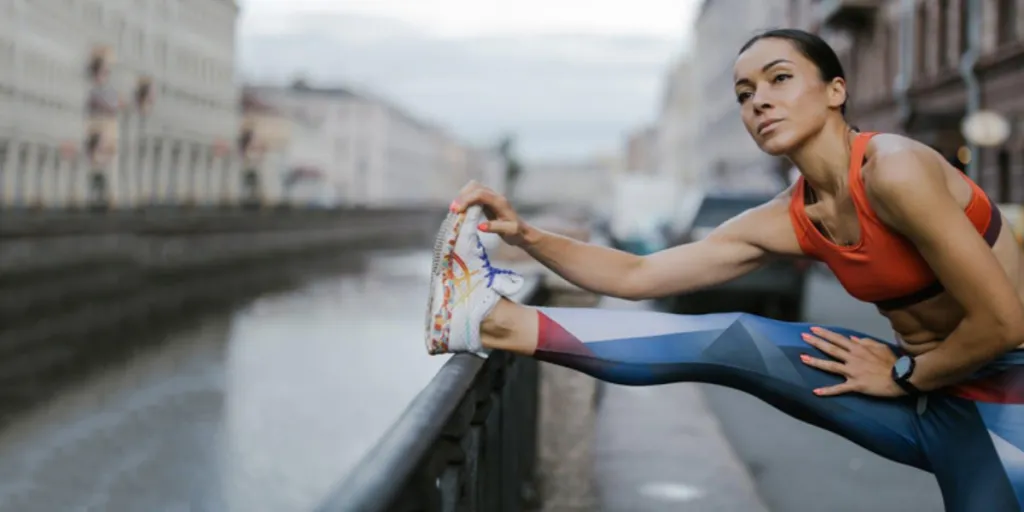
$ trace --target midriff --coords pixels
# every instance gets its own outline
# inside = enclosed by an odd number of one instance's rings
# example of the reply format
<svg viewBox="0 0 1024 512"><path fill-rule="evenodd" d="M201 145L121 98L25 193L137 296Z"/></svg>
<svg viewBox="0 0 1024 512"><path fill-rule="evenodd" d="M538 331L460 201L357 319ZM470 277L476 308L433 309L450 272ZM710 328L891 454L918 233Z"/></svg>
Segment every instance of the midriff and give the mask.
<svg viewBox="0 0 1024 512"><path fill-rule="evenodd" d="M895 332L896 340L908 353L921 354L933 349L953 332L964 318L965 310L947 291L939 295L904 309L879 312L889 320ZM1015 281L1019 299L1024 303L1024 254L1005 222L1003 230L993 250L1004 269Z"/></svg>

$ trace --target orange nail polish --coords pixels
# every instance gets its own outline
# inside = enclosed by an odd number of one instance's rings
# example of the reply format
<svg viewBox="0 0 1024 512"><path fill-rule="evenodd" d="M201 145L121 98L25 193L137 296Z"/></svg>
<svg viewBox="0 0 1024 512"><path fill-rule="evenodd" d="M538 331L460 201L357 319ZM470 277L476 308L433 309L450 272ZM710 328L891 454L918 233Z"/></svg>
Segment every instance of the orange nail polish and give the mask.
<svg viewBox="0 0 1024 512"><path fill-rule="evenodd" d="M453 200L449 207L450 212L454 212L458 211L459 207L458 202Z"/></svg>
<svg viewBox="0 0 1024 512"><path fill-rule="evenodd" d="M802 354L801 353L800 358L803 362L808 362L810 359L810 357L806 355Z"/></svg>
<svg viewBox="0 0 1024 512"><path fill-rule="evenodd" d="M488 227L486 222L480 222L482 223L478 224L477 229L481 231L487 231L487 227Z"/></svg>

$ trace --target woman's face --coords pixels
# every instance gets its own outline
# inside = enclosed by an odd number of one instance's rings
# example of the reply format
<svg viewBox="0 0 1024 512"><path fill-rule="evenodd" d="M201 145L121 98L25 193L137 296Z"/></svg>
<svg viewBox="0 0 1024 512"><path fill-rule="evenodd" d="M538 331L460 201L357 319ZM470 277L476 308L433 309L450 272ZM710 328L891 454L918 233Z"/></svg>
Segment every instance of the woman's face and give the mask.
<svg viewBox="0 0 1024 512"><path fill-rule="evenodd" d="M838 78L829 83L823 82L819 69L787 40L767 37L758 41L737 57L734 68L734 89L740 107L742 120L749 134L763 151L774 156L788 154L822 129L829 115L841 115L839 109L845 100L845 84Z"/></svg>

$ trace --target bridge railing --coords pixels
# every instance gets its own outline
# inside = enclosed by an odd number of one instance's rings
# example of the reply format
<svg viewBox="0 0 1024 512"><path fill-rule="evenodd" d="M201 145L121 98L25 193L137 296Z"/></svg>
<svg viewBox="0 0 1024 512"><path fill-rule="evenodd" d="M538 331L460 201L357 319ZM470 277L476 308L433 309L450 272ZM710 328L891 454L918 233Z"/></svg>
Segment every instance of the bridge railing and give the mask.
<svg viewBox="0 0 1024 512"><path fill-rule="evenodd" d="M527 510L536 505L537 495L533 482L537 441L538 365L534 359L495 352L486 359L464 354L454 355L413 401L393 426L359 463L352 475L337 488L318 510L322 512L397 512L470 511L509 512ZM531 280L515 298L518 302L538 305L544 303L547 294L537 280Z"/></svg>

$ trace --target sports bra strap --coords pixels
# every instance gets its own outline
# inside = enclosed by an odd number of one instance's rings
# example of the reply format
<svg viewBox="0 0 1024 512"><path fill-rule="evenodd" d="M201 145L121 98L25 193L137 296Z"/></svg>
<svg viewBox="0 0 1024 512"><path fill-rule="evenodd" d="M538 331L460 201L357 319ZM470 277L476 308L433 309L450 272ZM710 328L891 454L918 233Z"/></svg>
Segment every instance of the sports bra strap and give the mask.
<svg viewBox="0 0 1024 512"><path fill-rule="evenodd" d="M876 220L875 216L867 197L862 177L862 169L868 144L871 138L879 132L865 132L857 134L852 143L848 174L848 186L853 199L858 208L858 215L861 219L866 218Z"/></svg>
<svg viewBox="0 0 1024 512"><path fill-rule="evenodd" d="M858 175L863 164L867 146L871 138L879 132L864 132L857 135L853 141L851 151L850 172L852 173L856 172Z"/></svg>

